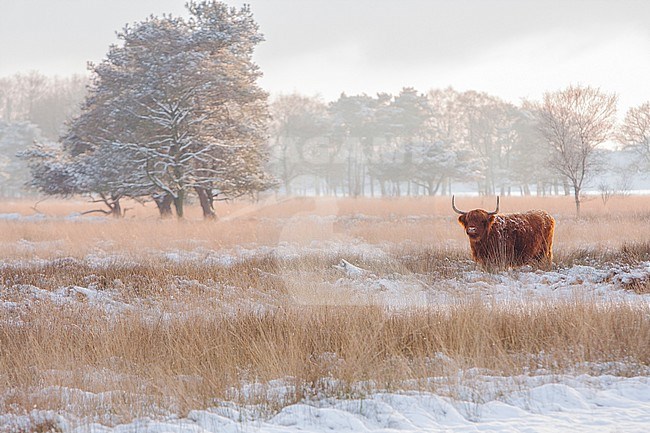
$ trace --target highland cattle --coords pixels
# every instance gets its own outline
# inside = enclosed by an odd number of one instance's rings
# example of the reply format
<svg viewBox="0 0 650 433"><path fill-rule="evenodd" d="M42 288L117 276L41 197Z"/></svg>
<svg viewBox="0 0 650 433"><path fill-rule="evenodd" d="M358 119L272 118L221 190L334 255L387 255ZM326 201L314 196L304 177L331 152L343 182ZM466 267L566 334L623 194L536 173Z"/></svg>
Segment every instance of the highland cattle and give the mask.
<svg viewBox="0 0 650 433"><path fill-rule="evenodd" d="M555 220L550 214L542 210L534 210L523 213L499 214L499 197L497 197L496 210L491 212L480 209L462 211L456 208L454 195L452 198L452 209L459 214L458 221L465 231L469 239L472 258L485 269L492 270L530 265L550 270L552 263L552 248L555 225Z"/></svg>

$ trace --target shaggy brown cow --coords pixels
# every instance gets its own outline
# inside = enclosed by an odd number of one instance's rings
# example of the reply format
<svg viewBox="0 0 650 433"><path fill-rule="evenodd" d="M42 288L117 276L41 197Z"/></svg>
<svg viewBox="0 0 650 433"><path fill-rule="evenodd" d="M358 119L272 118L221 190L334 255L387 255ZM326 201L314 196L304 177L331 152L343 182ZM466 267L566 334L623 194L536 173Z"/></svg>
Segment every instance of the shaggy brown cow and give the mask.
<svg viewBox="0 0 650 433"><path fill-rule="evenodd" d="M454 211L460 214L458 221L463 226L470 241L472 258L483 267L487 269L499 269L527 265L536 265L550 270L552 262L552 246L555 223L554 218L546 212L541 210L535 210L523 213L507 214L498 214L499 206L499 197L497 197L496 211L490 212L480 209L471 210L466 212L458 210L455 205L454 197L452 195L452 207Z"/></svg>

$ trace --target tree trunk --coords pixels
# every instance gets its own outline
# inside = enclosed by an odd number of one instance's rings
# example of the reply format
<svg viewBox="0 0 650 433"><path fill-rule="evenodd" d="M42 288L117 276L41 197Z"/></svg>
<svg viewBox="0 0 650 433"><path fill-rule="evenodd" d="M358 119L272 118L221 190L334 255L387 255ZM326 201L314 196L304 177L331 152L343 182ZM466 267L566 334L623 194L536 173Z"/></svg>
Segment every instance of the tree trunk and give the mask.
<svg viewBox="0 0 650 433"><path fill-rule="evenodd" d="M216 213L214 212L213 201L213 195L204 188L200 187L195 187L195 191L196 191L199 198L200 204L202 208L203 214L204 219L208 220L212 220L216 219Z"/></svg>
<svg viewBox="0 0 650 433"><path fill-rule="evenodd" d="M429 196L433 196L435 194L434 190L433 181L432 179L428 179L426 182L425 189L425 194Z"/></svg>
<svg viewBox="0 0 650 433"><path fill-rule="evenodd" d="M580 207L581 203L580 196L580 188L574 185L574 197L576 208L576 216L579 220L580 216Z"/></svg>
<svg viewBox="0 0 650 433"><path fill-rule="evenodd" d="M113 202L110 206L111 212L111 216L115 217L116 218L122 218L123 216L121 205L118 197L116 200L115 198Z"/></svg>
<svg viewBox="0 0 650 433"><path fill-rule="evenodd" d="M104 194L100 194L101 200L109 209L109 211L100 211L105 214L110 215L115 218L122 218L123 214L120 202L120 194L112 194L108 196Z"/></svg>
<svg viewBox="0 0 650 433"><path fill-rule="evenodd" d="M430 195L434 196L439 192L437 191L441 190L441 195L444 195L444 184L446 180L444 176L441 176L433 187L431 192Z"/></svg>
<svg viewBox="0 0 650 433"><path fill-rule="evenodd" d="M172 215L172 210L171 206L173 201L172 195L165 193L163 194L155 194L152 196L156 204L162 219L170 218Z"/></svg>
<svg viewBox="0 0 650 433"><path fill-rule="evenodd" d="M288 154L286 148L285 148L282 162L283 168L283 180L285 188L285 194L289 196L290 196L292 192L291 183L291 179L289 174L288 163Z"/></svg>
<svg viewBox="0 0 650 433"><path fill-rule="evenodd" d="M185 191L181 190L177 191L177 196L173 198L173 201L174 207L176 211L177 218L182 219L184 216L184 205Z"/></svg>

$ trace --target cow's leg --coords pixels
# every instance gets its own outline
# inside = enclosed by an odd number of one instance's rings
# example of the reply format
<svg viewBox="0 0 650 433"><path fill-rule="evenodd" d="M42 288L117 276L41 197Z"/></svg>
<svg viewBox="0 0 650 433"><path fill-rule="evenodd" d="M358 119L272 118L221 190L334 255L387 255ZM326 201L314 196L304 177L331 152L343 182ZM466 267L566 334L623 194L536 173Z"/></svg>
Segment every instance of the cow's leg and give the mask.
<svg viewBox="0 0 650 433"><path fill-rule="evenodd" d="M552 270L552 260L553 256L552 251L552 246L553 240L552 235L547 236L543 243L542 247L542 251L539 256L540 268L547 270Z"/></svg>

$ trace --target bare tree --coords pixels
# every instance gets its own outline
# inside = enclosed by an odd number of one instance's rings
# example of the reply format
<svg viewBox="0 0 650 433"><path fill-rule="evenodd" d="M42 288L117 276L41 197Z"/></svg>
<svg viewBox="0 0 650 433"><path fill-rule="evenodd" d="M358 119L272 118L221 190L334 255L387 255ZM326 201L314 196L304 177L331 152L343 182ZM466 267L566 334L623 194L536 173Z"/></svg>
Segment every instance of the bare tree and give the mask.
<svg viewBox="0 0 650 433"><path fill-rule="evenodd" d="M565 90L545 93L542 103L537 104L537 112L540 130L550 147L551 151L549 162L551 168L569 180L573 189L577 216L580 217L581 192L588 175L595 170L597 164L595 153L599 145L609 139L615 123L615 118L617 98L616 94L607 94L593 87L570 86Z"/></svg>
<svg viewBox="0 0 650 433"><path fill-rule="evenodd" d="M646 164L646 167L650 167L650 102L647 102L637 107L630 108L626 114L624 121L619 130L617 136L617 140L627 148L632 149L638 153Z"/></svg>
<svg viewBox="0 0 650 433"><path fill-rule="evenodd" d="M24 74L17 74L0 79L0 119L8 123L29 122L39 127L42 138L54 141L58 139L63 129L65 121L69 120L79 112L79 107L84 97L88 80L87 76L75 75L67 77L49 77L34 71Z"/></svg>

